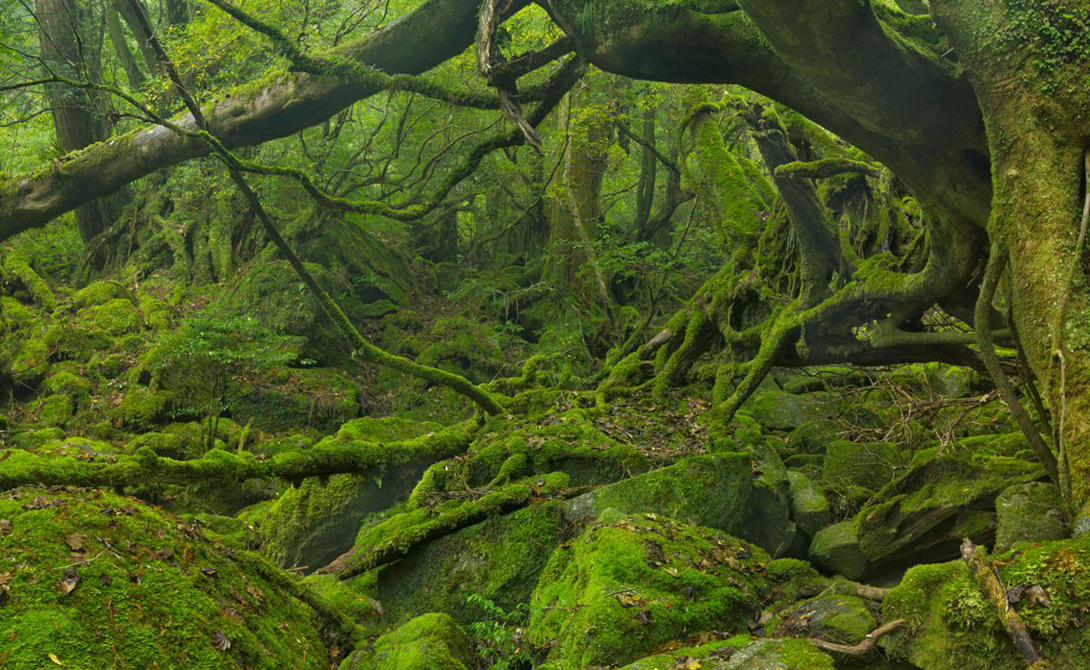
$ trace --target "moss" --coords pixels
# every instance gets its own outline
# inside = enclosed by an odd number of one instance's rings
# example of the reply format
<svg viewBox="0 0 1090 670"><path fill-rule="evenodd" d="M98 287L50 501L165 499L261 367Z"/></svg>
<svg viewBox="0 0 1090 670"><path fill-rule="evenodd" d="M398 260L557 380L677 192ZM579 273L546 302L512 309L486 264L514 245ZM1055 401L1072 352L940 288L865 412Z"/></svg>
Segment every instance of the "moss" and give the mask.
<svg viewBox="0 0 1090 670"><path fill-rule="evenodd" d="M465 603L470 594L480 595L506 610L514 610L521 603L527 602L550 555L563 539L566 528L557 502L544 502L501 516L497 516L419 546L399 561L352 579L351 585L384 603L383 623L387 625L430 611L444 611L464 625L478 620L479 612Z"/></svg>
<svg viewBox="0 0 1090 670"><path fill-rule="evenodd" d="M257 574L251 573L196 529L134 500L101 492L59 492L28 488L0 496L0 517L11 521L10 532L0 533L0 575L4 575L4 606L0 613L0 626L5 640L4 659L10 669L49 667L52 656L69 668L125 667L261 668L328 668L330 656L312 619L314 612ZM231 646L222 652L215 646L221 635ZM68 581L68 593L57 584Z"/></svg>
<svg viewBox="0 0 1090 670"><path fill-rule="evenodd" d="M23 284L34 301L46 311L53 311L56 307L56 301L53 291L48 284L38 273L34 271L26 257L19 251L9 250L4 259L4 270L10 275L18 279Z"/></svg>
<svg viewBox="0 0 1090 670"><path fill-rule="evenodd" d="M68 394L80 405L85 404L89 398L93 384L82 377L68 370L59 370L45 379L42 385L42 389L52 394Z"/></svg>
<svg viewBox="0 0 1090 670"><path fill-rule="evenodd" d="M133 297L130 291L116 281L103 280L94 282L73 294L71 300L73 305L79 310L89 307L103 305L115 300L122 299L132 301Z"/></svg>
<svg viewBox="0 0 1090 670"><path fill-rule="evenodd" d="M171 416L175 403L175 394L170 391L152 391L148 389L138 387L129 391L118 405L111 412L115 420L122 426L138 429L147 429L164 422Z"/></svg>
<svg viewBox="0 0 1090 670"><path fill-rule="evenodd" d="M862 642L877 626L877 619L867 602L855 595L822 595L805 601L778 615L778 622L771 634L777 637L807 637L818 638L837 643L852 645Z"/></svg>
<svg viewBox="0 0 1090 670"><path fill-rule="evenodd" d="M607 436L593 424L587 411L573 409L566 412L551 415L493 419L482 439L474 445L464 466L467 480L473 485L482 485L494 480L508 459L517 454L524 454L528 461L527 474L540 474L559 471L569 474L573 486L614 481L651 468L650 460L632 445L621 443Z"/></svg>
<svg viewBox="0 0 1090 670"><path fill-rule="evenodd" d="M471 670L475 665L468 636L447 614L429 613L414 618L393 631L378 638L371 649L353 654L341 664L340 670L415 670L427 668L437 670Z"/></svg>
<svg viewBox="0 0 1090 670"><path fill-rule="evenodd" d="M142 316L129 298L119 298L100 305L94 305L81 310L74 316L74 324L93 332L103 332L113 337L142 331L144 327Z"/></svg>
<svg viewBox="0 0 1090 670"><path fill-rule="evenodd" d="M919 666L944 670L971 667L986 667L1005 670L1026 666L961 560L948 563L916 567L908 571L901 583L884 599L883 608L885 618L905 618L909 626L886 639L883 644L891 654ZM1090 588L1090 539L1082 538L1032 545L1021 545L1014 551L994 558L1001 582L1008 587L1040 585L1051 602L1043 606L1026 597L1012 603L1033 637L1042 656L1051 660L1054 668L1069 670L1086 667L1090 660L1090 633L1083 624Z"/></svg>
<svg viewBox="0 0 1090 670"><path fill-rule="evenodd" d="M652 514L626 515L608 511L568 547L554 553L533 596L528 634L533 642L551 647L545 667L564 669L627 662L681 636L701 631L743 629L759 607L761 598L769 588L761 574L769 557L758 548L712 530L684 524Z"/></svg>
<svg viewBox="0 0 1090 670"><path fill-rule="evenodd" d="M309 575L303 580L307 587L318 594L335 607L356 621L361 622L376 619L382 614L382 607L378 602L352 589L334 575Z"/></svg>
<svg viewBox="0 0 1090 670"><path fill-rule="evenodd" d="M40 424L48 426L64 426L73 416L75 412L75 403L71 395L62 393L48 396L42 399L41 407L38 412L38 420Z"/></svg>
<svg viewBox="0 0 1090 670"><path fill-rule="evenodd" d="M49 428L31 429L12 432L14 433L7 436L6 440L8 445L19 449L32 450L52 441L63 440L65 436L64 431L56 427Z"/></svg>

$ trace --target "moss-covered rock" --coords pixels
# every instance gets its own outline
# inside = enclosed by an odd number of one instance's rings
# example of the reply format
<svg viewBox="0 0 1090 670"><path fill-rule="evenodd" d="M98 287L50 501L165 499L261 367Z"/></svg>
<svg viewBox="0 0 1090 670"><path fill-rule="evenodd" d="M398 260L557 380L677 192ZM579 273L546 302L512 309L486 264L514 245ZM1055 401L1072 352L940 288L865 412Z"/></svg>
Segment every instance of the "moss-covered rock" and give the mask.
<svg viewBox="0 0 1090 670"><path fill-rule="evenodd" d="M945 560L958 556L962 539L968 537L978 544L992 544L996 528L995 501L998 494L1013 483L1032 481L1043 475L1043 469L1038 465L1021 460L991 455L976 459L958 455L941 455L934 449L918 453L907 471L885 487L858 514L859 548L868 561L888 567L892 560L904 565Z"/></svg>
<svg viewBox="0 0 1090 670"><path fill-rule="evenodd" d="M144 327L142 315L129 298L118 298L100 305L94 305L80 310L74 317L74 325L85 328L91 332L101 332L113 337L141 331Z"/></svg>
<svg viewBox="0 0 1090 670"><path fill-rule="evenodd" d="M56 665L82 669L109 667L160 668L329 668L330 657L311 610L203 536L198 529L134 500L102 492L67 492L26 488L0 495L0 518L7 522L0 534L0 627L4 631L3 656L7 669L28 670Z"/></svg>
<svg viewBox="0 0 1090 670"><path fill-rule="evenodd" d="M563 503L566 516L575 519L598 516L602 510L613 509L624 513L653 512L736 535L742 530L744 512L752 489L752 460L748 454L731 453L709 455L686 458L671 466L638 475L603 487Z"/></svg>
<svg viewBox="0 0 1090 670"><path fill-rule="evenodd" d="M350 584L383 604L383 625L395 624L428 611L446 612L463 625L476 621L479 613L465 602L469 595L478 595L509 611L528 601L550 555L560 544L568 529L557 502L544 502L504 515L495 517L422 544L400 560L350 580Z"/></svg>
<svg viewBox="0 0 1090 670"><path fill-rule="evenodd" d="M791 488L791 508L792 518L799 529L811 538L822 528L830 524L831 518L831 512L829 502L821 491L804 474L790 470L787 475Z"/></svg>
<svg viewBox="0 0 1090 670"><path fill-rule="evenodd" d="M372 648L355 652L340 665L339 670L470 670L476 667L473 658L471 644L465 632L447 615L440 613L430 613L416 617L377 639Z"/></svg>
<svg viewBox="0 0 1090 670"><path fill-rule="evenodd" d="M296 487L286 491L277 501L261 524L262 552L282 566L306 566L312 571L324 566L353 546L362 521L368 514L389 508L405 499L427 466L426 461L390 463L383 472L366 476L346 474L332 476L327 479L309 478ZM385 443L418 437L443 428L438 423L414 422L392 418L363 418L348 422L333 436L319 444L330 445L353 441Z"/></svg>
<svg viewBox="0 0 1090 670"><path fill-rule="evenodd" d="M758 548L713 530L689 525L652 514L625 515L608 510L569 546L554 553L533 596L528 634L533 642L551 647L545 667L561 670L628 662L670 641L701 631L742 629L754 616L769 586L762 575L769 556Z"/></svg>
<svg viewBox="0 0 1090 670"><path fill-rule="evenodd" d="M755 639L745 635L739 635L728 639L646 657L623 667L623 670L663 670L668 669L695 670L834 670L832 658L803 639Z"/></svg>
<svg viewBox="0 0 1090 670"><path fill-rule="evenodd" d="M833 487L843 487L847 485L858 486L876 492L893 479L899 471L906 467L910 460L911 454L893 444L881 442L853 442L845 440L836 440L826 445L823 466L823 479Z"/></svg>
<svg viewBox="0 0 1090 670"><path fill-rule="evenodd" d="M1027 667L1023 657L1017 652L992 607L984 598L964 563L958 560L947 563L917 566L909 570L899 586L891 591L882 604L885 621L903 617L907 622L905 627L882 640L882 644L892 657L904 659L925 670L963 670L969 668L987 668L993 670L1014 670ZM1013 593L1011 605L1030 631L1039 652L1057 670L1080 670L1090 666L1090 629L1085 624L1090 583L1090 538L1083 536L1075 539L1033 545L993 558L1000 580L1009 589L1039 585L1049 601Z"/></svg>
<svg viewBox="0 0 1090 670"><path fill-rule="evenodd" d="M802 395L795 395L775 389L756 393L743 407L744 411L750 415L763 427L770 430L794 430L807 423L814 422L829 418L837 409L839 401L835 394L821 393L813 393Z"/></svg>
<svg viewBox="0 0 1090 670"><path fill-rule="evenodd" d="M853 645L862 642L877 626L877 620L871 604L860 597L848 595L822 595L803 602L778 615L771 635L778 637L792 637L817 638L840 644Z"/></svg>
<svg viewBox="0 0 1090 670"><path fill-rule="evenodd" d="M175 404L175 393L164 390L155 391L142 387L137 387L130 390L123 399L111 412L116 423L124 427L140 430L145 430L167 421L172 414Z"/></svg>
<svg viewBox="0 0 1090 670"><path fill-rule="evenodd" d="M71 395L62 393L47 396L42 399L42 404L38 414L39 423L46 426L55 426L62 427L72 418L75 412L75 403Z"/></svg>
<svg viewBox="0 0 1090 670"><path fill-rule="evenodd" d="M857 521L849 519L826 527L818 531L812 539L809 549L809 558L816 565L833 573L840 574L851 579L860 579L871 569L859 546Z"/></svg>
<svg viewBox="0 0 1090 670"><path fill-rule="evenodd" d="M78 310L94 306L104 305L114 300L122 299L131 300L133 295L120 283L113 281L103 280L94 282L74 293L71 299L73 305Z"/></svg>
<svg viewBox="0 0 1090 670"><path fill-rule="evenodd" d="M771 442L771 437L769 442L758 442L747 446L753 457L756 474L738 535L763 548L775 557L801 554L806 548L796 544L797 528L791 516L791 505L792 493L787 470Z"/></svg>
<svg viewBox="0 0 1090 670"><path fill-rule="evenodd" d="M1030 482L1011 486L1001 492L996 500L997 524L995 550L1001 552L1008 550L1016 543L1028 541L1037 542L1066 539L1069 535L1070 529L1064 509L1062 497L1055 484L1040 482Z"/></svg>

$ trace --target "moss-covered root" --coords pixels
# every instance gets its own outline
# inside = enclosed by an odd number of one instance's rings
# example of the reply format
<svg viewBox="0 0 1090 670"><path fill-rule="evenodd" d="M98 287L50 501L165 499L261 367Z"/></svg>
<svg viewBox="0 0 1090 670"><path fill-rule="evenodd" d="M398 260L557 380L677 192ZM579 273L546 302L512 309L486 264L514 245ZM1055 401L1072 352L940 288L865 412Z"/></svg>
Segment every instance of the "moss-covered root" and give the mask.
<svg viewBox="0 0 1090 670"><path fill-rule="evenodd" d="M459 504L434 516L426 508L419 508L392 518L366 531L354 548L317 572L338 574L344 580L400 558L424 543L493 517L525 507L534 501L561 495L568 482L568 475L561 473L554 473L532 480L509 485L503 488L486 494L479 499Z"/></svg>
<svg viewBox="0 0 1090 670"><path fill-rule="evenodd" d="M4 261L4 269L8 274L22 282L36 303L46 310L51 312L56 306L56 301L52 290L47 283L31 266L23 254L17 251L10 251Z"/></svg>
<svg viewBox="0 0 1090 670"><path fill-rule="evenodd" d="M346 473L367 473L394 463L413 461L435 462L463 453L472 441L473 434L468 421L440 432L408 440L383 444L361 441L326 440L310 449L279 454L266 461L260 461L250 452L233 453L213 448L201 459L179 460L157 456L149 447L140 448L134 455L119 456L115 460L89 462L70 457L42 457L21 451L12 451L0 471L0 491L35 484L91 487L154 484L183 484L201 481L239 481L247 479L276 477L295 482L307 477Z"/></svg>
<svg viewBox="0 0 1090 670"><path fill-rule="evenodd" d="M756 390L775 364L779 361L784 351L797 336L798 328L793 309L789 306L775 320L762 340L757 355L750 363L746 375L729 398L711 410L716 420L729 424L738 410Z"/></svg>
<svg viewBox="0 0 1090 670"><path fill-rule="evenodd" d="M1025 660L1028 667L1038 670L1048 670L1052 666L1039 655L1028 630L1015 609L1011 607L1006 590L1000 581L996 570L988 559L986 549L975 545L969 539L965 539L961 547L962 556L980 589L1009 634L1015 647Z"/></svg>

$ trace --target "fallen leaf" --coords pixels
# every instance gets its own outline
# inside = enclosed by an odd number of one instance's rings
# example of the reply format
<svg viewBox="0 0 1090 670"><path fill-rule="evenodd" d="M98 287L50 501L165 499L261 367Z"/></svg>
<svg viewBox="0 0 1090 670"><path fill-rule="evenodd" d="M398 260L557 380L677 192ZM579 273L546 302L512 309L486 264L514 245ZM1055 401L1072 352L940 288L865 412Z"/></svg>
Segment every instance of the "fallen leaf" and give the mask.
<svg viewBox="0 0 1090 670"><path fill-rule="evenodd" d="M13 532L12 529L12 524L11 520L7 519L0 519L0 535L9 535Z"/></svg>
<svg viewBox="0 0 1090 670"><path fill-rule="evenodd" d="M81 578L79 571L75 566L70 566L64 570L64 576L58 582L57 587L61 594L65 596L69 595L77 586Z"/></svg>
<svg viewBox="0 0 1090 670"><path fill-rule="evenodd" d="M73 552L77 552L82 551L85 547L87 539L86 536L80 533L72 532L65 538L65 542Z"/></svg>
<svg viewBox="0 0 1090 670"><path fill-rule="evenodd" d="M48 658L54 663L59 666L63 666L64 665L53 652L48 653Z"/></svg>
<svg viewBox="0 0 1090 670"><path fill-rule="evenodd" d="M211 634L211 641L214 648L222 652L228 650L231 646L231 642L222 631L217 629Z"/></svg>

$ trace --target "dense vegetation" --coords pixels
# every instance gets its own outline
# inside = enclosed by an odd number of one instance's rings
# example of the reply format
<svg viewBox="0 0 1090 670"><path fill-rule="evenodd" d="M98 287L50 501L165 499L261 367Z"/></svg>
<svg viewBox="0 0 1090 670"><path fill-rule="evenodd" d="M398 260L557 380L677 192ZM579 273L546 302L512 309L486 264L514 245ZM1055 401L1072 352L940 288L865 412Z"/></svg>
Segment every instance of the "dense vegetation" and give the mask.
<svg viewBox="0 0 1090 670"><path fill-rule="evenodd" d="M822 669L950 670L1090 667L1090 258L1090 4L1085 0L483 0L304 0L0 0L0 668L339 668L343 670Z"/></svg>

